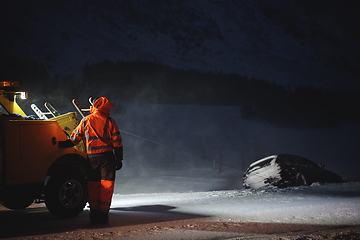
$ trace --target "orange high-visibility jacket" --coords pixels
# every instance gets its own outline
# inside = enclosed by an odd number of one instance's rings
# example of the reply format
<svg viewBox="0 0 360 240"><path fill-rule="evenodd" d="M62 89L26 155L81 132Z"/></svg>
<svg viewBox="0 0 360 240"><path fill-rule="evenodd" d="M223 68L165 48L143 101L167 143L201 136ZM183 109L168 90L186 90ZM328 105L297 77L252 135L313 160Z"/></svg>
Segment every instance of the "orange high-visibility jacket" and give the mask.
<svg viewBox="0 0 360 240"><path fill-rule="evenodd" d="M90 107L91 114L82 119L80 123L72 133L70 139L76 146L83 139L85 143L86 149L88 155L95 154L117 150L117 148L122 150L122 140L120 132L116 123L109 115L110 111L110 108L115 106L105 97L101 97L95 101L93 106Z"/></svg>

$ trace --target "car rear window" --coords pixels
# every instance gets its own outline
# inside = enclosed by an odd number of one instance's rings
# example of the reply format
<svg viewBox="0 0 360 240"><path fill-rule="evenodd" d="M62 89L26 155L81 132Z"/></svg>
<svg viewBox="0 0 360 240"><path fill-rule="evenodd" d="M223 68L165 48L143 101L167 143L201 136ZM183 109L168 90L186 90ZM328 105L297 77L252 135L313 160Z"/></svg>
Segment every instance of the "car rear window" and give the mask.
<svg viewBox="0 0 360 240"><path fill-rule="evenodd" d="M298 156L284 155L278 157L277 162L280 164L284 164L284 165L301 167L310 168L316 168L319 166L309 160Z"/></svg>

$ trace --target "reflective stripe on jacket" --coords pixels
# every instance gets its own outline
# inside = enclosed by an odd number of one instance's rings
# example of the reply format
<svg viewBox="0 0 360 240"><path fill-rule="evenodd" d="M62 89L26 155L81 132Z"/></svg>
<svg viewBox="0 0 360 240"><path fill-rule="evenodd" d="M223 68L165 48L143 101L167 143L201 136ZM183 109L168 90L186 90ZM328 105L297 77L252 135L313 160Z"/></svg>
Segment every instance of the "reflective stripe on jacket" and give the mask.
<svg viewBox="0 0 360 240"><path fill-rule="evenodd" d="M109 115L97 110L98 109L93 109L92 113L81 120L80 124L76 128L70 136L70 140L76 145L82 140L84 140L87 152L87 154L96 154L106 152L113 151L114 148L122 148L122 140L120 132L116 123Z"/></svg>

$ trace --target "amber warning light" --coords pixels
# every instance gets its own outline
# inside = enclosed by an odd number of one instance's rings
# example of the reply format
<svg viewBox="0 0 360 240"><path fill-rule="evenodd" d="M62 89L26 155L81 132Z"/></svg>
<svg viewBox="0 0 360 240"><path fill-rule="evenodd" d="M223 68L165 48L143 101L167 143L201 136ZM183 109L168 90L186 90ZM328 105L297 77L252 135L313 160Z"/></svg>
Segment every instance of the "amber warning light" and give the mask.
<svg viewBox="0 0 360 240"><path fill-rule="evenodd" d="M9 89L11 89L20 87L20 85L19 81L0 81L0 91L2 92L6 92L10 93L10 92L21 99L27 99L28 97L28 93L26 92L14 92ZM9 90L11 91L8 91Z"/></svg>
<svg viewBox="0 0 360 240"><path fill-rule="evenodd" d="M19 81L0 81L0 87L20 87L20 85Z"/></svg>

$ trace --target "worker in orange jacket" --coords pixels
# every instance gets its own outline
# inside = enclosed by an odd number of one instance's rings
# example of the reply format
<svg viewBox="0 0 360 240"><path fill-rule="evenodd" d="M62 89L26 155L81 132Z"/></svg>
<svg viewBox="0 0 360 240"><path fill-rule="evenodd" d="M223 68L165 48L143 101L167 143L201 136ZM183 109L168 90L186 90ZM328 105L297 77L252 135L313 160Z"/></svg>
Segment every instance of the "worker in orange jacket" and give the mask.
<svg viewBox="0 0 360 240"><path fill-rule="evenodd" d="M121 135L115 120L109 116L111 108L116 106L105 97L100 97L94 101L93 106L90 107L90 112L91 114L82 119L80 123L72 133L70 137L70 141L73 145L77 145L82 140L84 140L91 171L88 176L88 187L90 211L90 222L95 224L97 223L104 224L108 223L108 214L110 207L114 190L115 176L115 171L122 168L123 152L123 148Z"/></svg>

